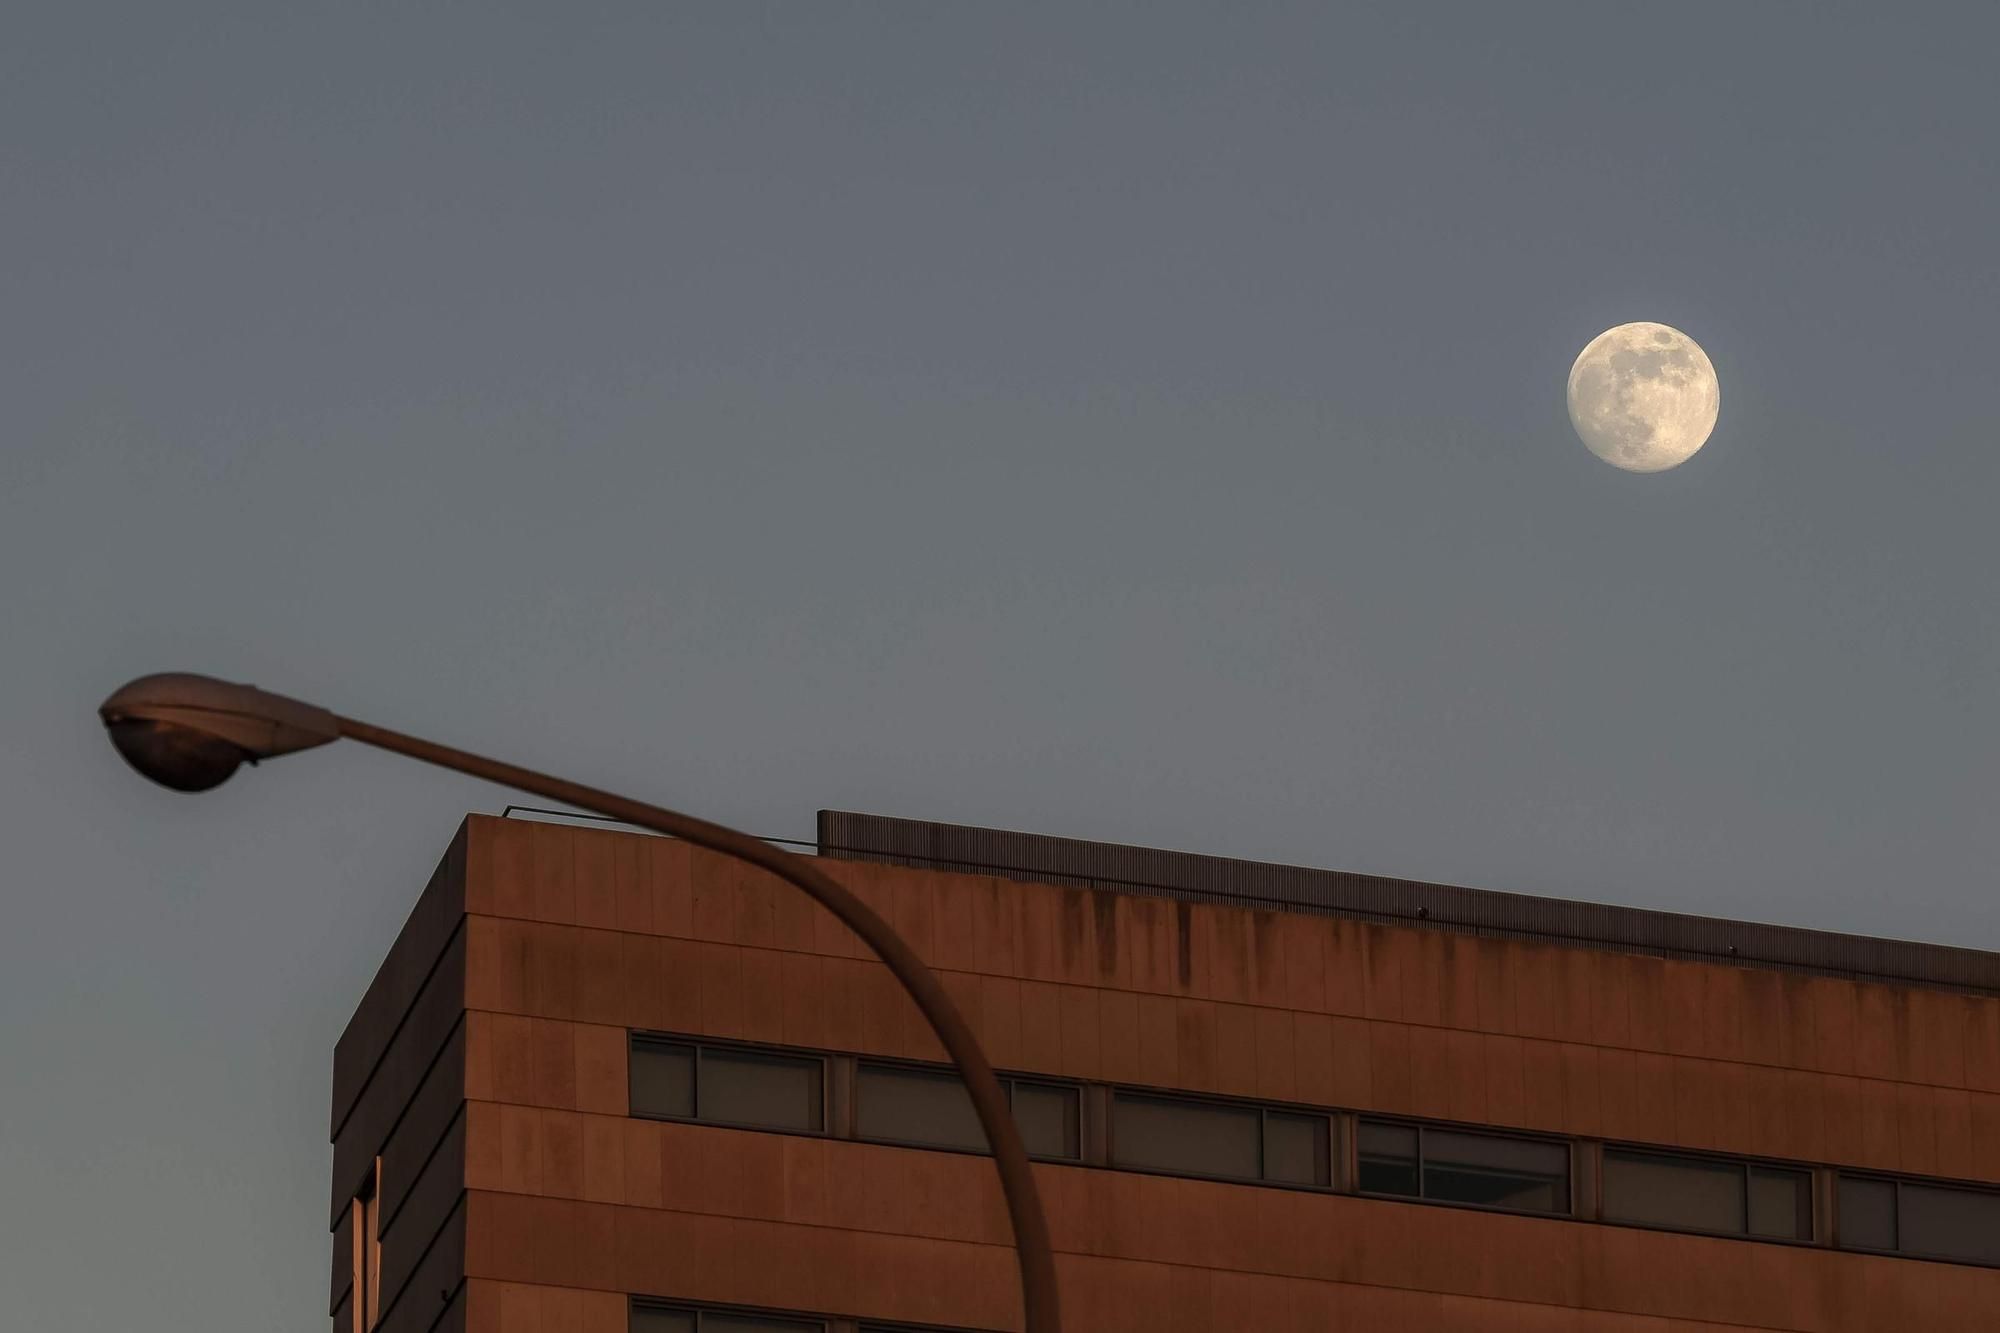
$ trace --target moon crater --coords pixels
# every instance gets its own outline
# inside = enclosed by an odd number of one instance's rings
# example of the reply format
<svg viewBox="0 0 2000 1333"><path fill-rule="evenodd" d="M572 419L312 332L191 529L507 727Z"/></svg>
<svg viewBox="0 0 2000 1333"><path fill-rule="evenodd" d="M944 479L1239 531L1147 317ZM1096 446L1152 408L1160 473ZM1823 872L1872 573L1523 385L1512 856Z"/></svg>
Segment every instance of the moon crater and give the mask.
<svg viewBox="0 0 2000 1333"><path fill-rule="evenodd" d="M1568 379L1568 404L1571 421L1584 444L1602 460L1630 472L1657 472L1679 465L1701 448L1713 430L1719 411L1719 384L1709 357L1691 337L1667 325L1636 321L1615 327L1595 337L1576 359Z"/></svg>

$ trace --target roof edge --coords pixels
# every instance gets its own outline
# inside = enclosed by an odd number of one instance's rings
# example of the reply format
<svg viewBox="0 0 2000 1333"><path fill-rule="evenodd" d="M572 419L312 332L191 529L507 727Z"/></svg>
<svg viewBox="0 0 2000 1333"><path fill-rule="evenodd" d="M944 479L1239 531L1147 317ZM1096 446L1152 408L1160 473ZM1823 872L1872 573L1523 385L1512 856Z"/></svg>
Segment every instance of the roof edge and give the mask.
<svg viewBox="0 0 2000 1333"><path fill-rule="evenodd" d="M1955 947L1529 895L1045 835L823 809L817 817L819 855L840 859L916 865L1123 893L1363 919L1426 928L1902 984L2000 995L2000 953Z"/></svg>

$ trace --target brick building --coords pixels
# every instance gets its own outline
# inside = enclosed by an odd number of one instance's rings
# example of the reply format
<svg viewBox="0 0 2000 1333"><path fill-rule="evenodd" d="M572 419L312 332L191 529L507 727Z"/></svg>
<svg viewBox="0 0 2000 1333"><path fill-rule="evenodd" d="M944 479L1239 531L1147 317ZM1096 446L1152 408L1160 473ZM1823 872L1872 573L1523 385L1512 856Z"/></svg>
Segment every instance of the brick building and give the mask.
<svg viewBox="0 0 2000 1333"><path fill-rule="evenodd" d="M820 855L938 968L1009 1085L1054 1231L1066 1326L1075 1333L1341 1329L1630 1331L1992 1329L2000 1319L2000 955L831 812L821 816ZM475 816L461 828L335 1050L332 1310L336 1331L831 1333L1018 1328L1017 1274L1001 1194L964 1094L912 1005L851 934L789 886L667 838Z"/></svg>

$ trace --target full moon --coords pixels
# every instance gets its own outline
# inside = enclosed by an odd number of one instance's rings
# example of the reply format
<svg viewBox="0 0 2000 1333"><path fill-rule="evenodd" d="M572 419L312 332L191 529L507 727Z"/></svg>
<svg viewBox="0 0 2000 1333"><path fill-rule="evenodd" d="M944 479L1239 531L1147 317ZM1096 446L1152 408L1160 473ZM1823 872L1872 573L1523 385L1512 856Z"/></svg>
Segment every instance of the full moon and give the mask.
<svg viewBox="0 0 2000 1333"><path fill-rule="evenodd" d="M1573 425L1584 444L1602 460L1630 472L1659 472L1683 463L1703 446L1713 429L1719 412L1719 383L1709 358L1694 340L1673 327L1651 322L1633 322L1614 327L1594 338L1577 357L1568 378L1568 408Z"/></svg>

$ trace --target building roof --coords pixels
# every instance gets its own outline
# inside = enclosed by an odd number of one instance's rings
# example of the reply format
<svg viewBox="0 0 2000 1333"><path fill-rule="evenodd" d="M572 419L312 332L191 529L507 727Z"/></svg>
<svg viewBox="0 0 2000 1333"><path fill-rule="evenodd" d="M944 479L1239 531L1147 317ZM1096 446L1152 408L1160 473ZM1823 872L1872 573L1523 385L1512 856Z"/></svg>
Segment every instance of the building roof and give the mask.
<svg viewBox="0 0 2000 1333"><path fill-rule="evenodd" d="M1359 919L1432 929L2000 995L2000 953L1471 888L1394 878L824 809L818 815L818 852L831 858L928 867L1120 893Z"/></svg>

